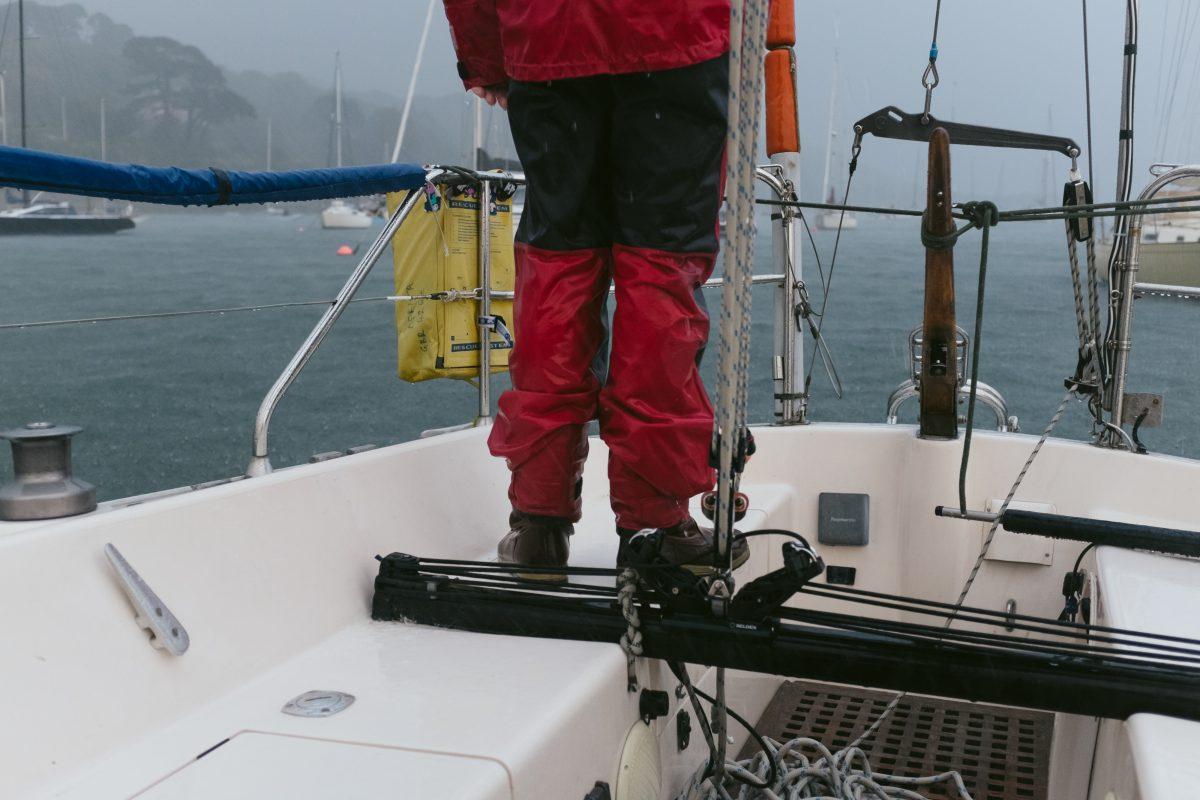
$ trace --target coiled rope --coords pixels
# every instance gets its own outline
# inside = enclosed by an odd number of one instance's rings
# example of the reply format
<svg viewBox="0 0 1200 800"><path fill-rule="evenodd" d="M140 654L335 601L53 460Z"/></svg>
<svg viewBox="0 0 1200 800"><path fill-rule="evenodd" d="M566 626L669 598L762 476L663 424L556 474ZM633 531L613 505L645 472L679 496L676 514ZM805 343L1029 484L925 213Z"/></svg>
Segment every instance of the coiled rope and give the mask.
<svg viewBox="0 0 1200 800"><path fill-rule="evenodd" d="M908 777L874 771L866 754L861 748L853 745L833 753L818 740L799 737L782 744L770 738L763 739L770 753L760 751L751 758L728 764L730 774L744 780L734 795L722 787L712 787L694 778L680 797L689 800L803 800L808 799L833 800L926 800L916 789L945 783L958 800L973 800L957 770L921 777ZM775 782L766 787L750 786L749 781L765 782L770 773L772 756L779 767ZM815 761L806 754L805 749L818 753Z"/></svg>

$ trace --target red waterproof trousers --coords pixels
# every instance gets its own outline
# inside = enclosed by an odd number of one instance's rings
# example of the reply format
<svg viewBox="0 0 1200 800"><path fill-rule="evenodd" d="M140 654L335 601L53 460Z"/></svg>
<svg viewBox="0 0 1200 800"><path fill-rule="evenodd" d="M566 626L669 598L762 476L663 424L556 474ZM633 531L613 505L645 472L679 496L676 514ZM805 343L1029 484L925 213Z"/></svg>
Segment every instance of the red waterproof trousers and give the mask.
<svg viewBox="0 0 1200 800"><path fill-rule="evenodd" d="M509 111L514 140L529 183L517 240L515 348L509 361L513 388L502 395L489 444L494 455L505 457L512 471L510 495L514 508L526 513L578 519L587 425L596 417L608 448L612 504L620 528L668 527L686 518L688 498L712 487L715 475L708 462L714 414L697 369L710 327L699 289L714 267L726 122L728 66L723 56L690 66L654 72L510 84ZM608 288L616 284L609 365L606 371Z"/></svg>

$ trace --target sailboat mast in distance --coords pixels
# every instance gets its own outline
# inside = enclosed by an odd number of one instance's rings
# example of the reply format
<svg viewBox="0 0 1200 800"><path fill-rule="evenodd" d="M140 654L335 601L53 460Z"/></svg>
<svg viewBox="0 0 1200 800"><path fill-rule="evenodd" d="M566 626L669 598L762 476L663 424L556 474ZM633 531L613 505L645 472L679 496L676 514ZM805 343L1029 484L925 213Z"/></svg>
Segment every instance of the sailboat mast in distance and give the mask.
<svg viewBox="0 0 1200 800"><path fill-rule="evenodd" d="M342 83L340 61L340 51L336 51L335 56L335 134L336 166L340 169L343 165L342 134Z"/></svg>
<svg viewBox="0 0 1200 800"><path fill-rule="evenodd" d="M18 0L18 30L19 76L20 84L19 99L21 123L20 136L20 147L27 148L26 84L25 56L24 0Z"/></svg>
<svg viewBox="0 0 1200 800"><path fill-rule="evenodd" d="M370 214L340 198L336 198L321 212L321 224L324 229L365 229L371 227L372 221ZM334 143L337 168L343 167L343 114L342 77L340 61L340 51L335 51L334 93Z"/></svg>
<svg viewBox="0 0 1200 800"><path fill-rule="evenodd" d="M839 65L838 50L835 37L832 73L830 89L828 131L822 187L822 201L829 204L834 204L838 202L834 188L831 184L831 173L836 137L837 97L839 86ZM817 228L824 230L847 230L857 227L857 219L852 213L830 209L820 213L817 218Z"/></svg>
<svg viewBox="0 0 1200 800"><path fill-rule="evenodd" d="M394 147L391 152L390 162L395 163L399 160L400 152L405 135L420 70L433 16L434 7L438 0L430 0L416 54Z"/></svg>
<svg viewBox="0 0 1200 800"><path fill-rule="evenodd" d="M4 73L0 72L0 145L8 146L8 125L7 108Z"/></svg>
<svg viewBox="0 0 1200 800"><path fill-rule="evenodd" d="M835 118L838 70L837 49L835 48L830 88L827 141L821 193L822 202L831 203L833 199L830 193L831 189L830 184L832 155L835 133Z"/></svg>
<svg viewBox="0 0 1200 800"><path fill-rule="evenodd" d="M19 76L20 84L19 99L21 123L20 134L20 147L27 148L27 123L25 49L24 0L18 0L18 28L17 32L19 60ZM22 206L27 207L29 203L29 190L22 190Z"/></svg>

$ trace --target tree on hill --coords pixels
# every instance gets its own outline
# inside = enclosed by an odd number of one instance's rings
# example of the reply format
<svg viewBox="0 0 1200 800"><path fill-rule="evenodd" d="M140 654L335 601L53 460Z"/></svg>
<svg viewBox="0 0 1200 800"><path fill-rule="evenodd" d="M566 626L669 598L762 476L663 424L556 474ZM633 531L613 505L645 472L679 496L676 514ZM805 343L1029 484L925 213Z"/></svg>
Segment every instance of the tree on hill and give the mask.
<svg viewBox="0 0 1200 800"><path fill-rule="evenodd" d="M256 115L255 109L245 98L228 88L223 72L197 48L166 37L133 37L126 42L121 52L130 63L134 76L126 90L131 97L128 109L134 117L155 128L155 135L166 135L184 145L202 144L207 133L215 126Z"/></svg>

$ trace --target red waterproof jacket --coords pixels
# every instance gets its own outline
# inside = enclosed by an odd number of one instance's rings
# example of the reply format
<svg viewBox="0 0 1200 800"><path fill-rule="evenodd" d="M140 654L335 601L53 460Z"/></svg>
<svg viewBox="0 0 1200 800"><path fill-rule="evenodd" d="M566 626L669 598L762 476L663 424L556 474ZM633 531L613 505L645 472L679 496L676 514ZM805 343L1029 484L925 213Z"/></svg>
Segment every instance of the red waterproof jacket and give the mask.
<svg viewBox="0 0 1200 800"><path fill-rule="evenodd" d="M543 81L598 75L674 69L714 58L729 50L730 0L444 0L459 63L459 72L467 88L503 83L510 78L522 81Z"/></svg>

